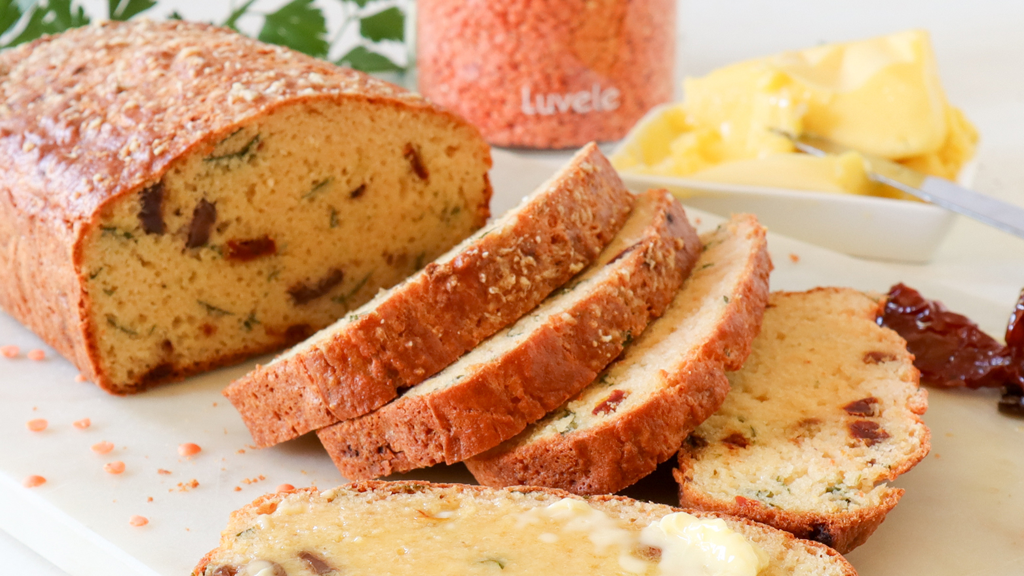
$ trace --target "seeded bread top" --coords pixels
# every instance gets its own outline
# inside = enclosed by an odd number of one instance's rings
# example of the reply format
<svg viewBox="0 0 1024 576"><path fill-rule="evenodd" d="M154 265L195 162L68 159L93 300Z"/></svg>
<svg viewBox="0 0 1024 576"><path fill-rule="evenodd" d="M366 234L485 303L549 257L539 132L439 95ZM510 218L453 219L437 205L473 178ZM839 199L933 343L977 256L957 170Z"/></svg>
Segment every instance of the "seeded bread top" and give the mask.
<svg viewBox="0 0 1024 576"><path fill-rule="evenodd" d="M441 112L460 124L469 125L412 93L354 71L341 68L282 47L266 45L226 29L200 23L139 21L127 23L106 22L47 37L0 54L0 189L8 192L25 217L43 220L65 233L76 233L106 201L156 182L174 159L198 146L212 147L244 121L289 101L325 98L358 98Z"/></svg>

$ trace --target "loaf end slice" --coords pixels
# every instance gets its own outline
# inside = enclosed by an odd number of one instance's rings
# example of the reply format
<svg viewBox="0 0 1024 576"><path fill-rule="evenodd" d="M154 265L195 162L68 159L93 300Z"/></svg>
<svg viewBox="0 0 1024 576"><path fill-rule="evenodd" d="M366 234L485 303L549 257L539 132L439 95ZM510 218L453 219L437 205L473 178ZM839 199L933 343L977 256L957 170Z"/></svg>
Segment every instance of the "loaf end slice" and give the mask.
<svg viewBox="0 0 1024 576"><path fill-rule="evenodd" d="M268 446L345 419L360 416L395 398L400 389L416 385L448 365L485 338L522 316L594 259L624 223L634 199L596 146L590 144L579 151L568 164L518 207L475 234L394 289L384 293L265 366L260 367L228 387L223 393L235 404L258 446Z"/></svg>
<svg viewBox="0 0 1024 576"><path fill-rule="evenodd" d="M365 416L337 423L316 432L339 469L348 479L366 479L441 463L456 463L508 439L579 391L620 353L627 341L640 335L650 321L661 314L693 267L700 251L699 239L678 202L664 190L651 190L639 197L628 221L594 263L565 287L507 329L500 331L437 375L409 390L395 401Z"/></svg>
<svg viewBox="0 0 1024 576"><path fill-rule="evenodd" d="M920 418L927 408L926 391L918 386L918 373L901 337L876 323L881 298L850 289L820 288L804 293L772 293L760 336L754 342L752 353L741 370L728 374L732 389L721 409L691 435L680 454L677 475L681 505L741 515L825 544L845 553L865 542L904 492L887 484L919 462L929 451L929 431Z"/></svg>
<svg viewBox="0 0 1024 576"><path fill-rule="evenodd" d="M582 494L614 493L638 481L676 453L686 436L721 405L729 388L724 371L739 368L749 353L751 342L758 332L768 295L768 278L771 267L764 230L752 215L740 215L702 238L704 249L692 274L661 318L652 323L626 350L623 355L581 393L513 439L466 462L477 481L490 486L535 485L559 488Z"/></svg>
<svg viewBox="0 0 1024 576"><path fill-rule="evenodd" d="M663 549L641 543L643 529L682 509L612 496L584 498L558 490L528 487L500 489L463 485L369 481L322 491L312 488L269 494L233 513L218 545L199 562L191 576L222 576L234 574L333 574L364 576L379 574L383 564L395 576L508 573L541 576L556 568L562 574L608 575L672 573L659 564ZM854 569L839 553L818 543L797 539L788 533L744 519L706 512L688 511L701 520L721 520L726 528L760 550L767 562L757 576L857 576ZM601 519L601 531L574 528L572 513ZM602 546L590 539L599 532L609 540Z"/></svg>
<svg viewBox="0 0 1024 576"><path fill-rule="evenodd" d="M127 393L298 342L404 278L481 227L488 217L490 153L475 127L402 88L281 47L265 45L229 30L197 23L134 21L88 25L4 51L0 56L0 306L74 363L85 377L112 393Z"/></svg>

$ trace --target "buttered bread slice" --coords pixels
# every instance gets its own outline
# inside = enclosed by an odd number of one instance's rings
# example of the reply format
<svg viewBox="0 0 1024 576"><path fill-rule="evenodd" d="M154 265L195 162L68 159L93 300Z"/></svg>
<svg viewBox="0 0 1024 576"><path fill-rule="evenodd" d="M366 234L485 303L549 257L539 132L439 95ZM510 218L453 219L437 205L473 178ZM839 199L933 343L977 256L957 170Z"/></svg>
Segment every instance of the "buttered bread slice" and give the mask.
<svg viewBox="0 0 1024 576"><path fill-rule="evenodd" d="M583 498L565 492L541 488L490 489L476 486L432 484L421 482L364 482L322 491L312 488L266 495L232 514L218 547L200 561L191 576L305 576L322 575L373 576L384 574L395 576L501 575L520 576L597 576L687 574L707 576L856 576L856 572L842 556L830 548L748 520L705 512L694 512L612 496Z"/></svg>
<svg viewBox="0 0 1024 576"><path fill-rule="evenodd" d="M441 463L456 463L494 446L517 433L580 390L620 353L625 343L638 336L652 319L660 315L693 267L701 246L680 204L664 190L651 190L639 197L627 222L597 260L570 284L508 328L494 335L444 370L377 411L318 430L317 434L343 475L349 479L367 479Z"/></svg>
<svg viewBox="0 0 1024 576"><path fill-rule="evenodd" d="M929 431L920 418L927 408L926 391L918 386L918 373L902 339L894 332L875 323L881 308L880 298L849 289L821 288L805 293L772 293L760 336L754 342L752 353L741 370L728 374L732 389L722 407L693 433L680 453L677 474L682 505L741 515L828 545L844 553L865 542L904 492L887 484L921 460L929 451Z"/></svg>
<svg viewBox="0 0 1024 576"><path fill-rule="evenodd" d="M363 415L393 399L400 389L416 385L446 367L485 338L522 316L597 257L626 220L634 199L599 150L592 143L579 151L568 164L515 209L489 225L392 290L385 292L268 364L259 367L223 391L242 416L257 445L266 447L347 418Z"/></svg>
<svg viewBox="0 0 1024 576"><path fill-rule="evenodd" d="M768 295L768 278L771 267L764 231L753 216L741 215L701 238L705 248L693 272L662 317L650 325L607 370L577 396L509 441L466 462L477 481L490 486L531 485L555 487L583 494L613 493L633 484L675 454L688 434L718 408L729 389L724 371L738 369L749 354L751 343L759 329Z"/></svg>
<svg viewBox="0 0 1024 576"><path fill-rule="evenodd" d="M380 288L392 286L481 227L488 217L490 151L474 126L403 89L281 47L266 45L226 29L196 23L135 21L90 25L3 51L0 61L0 306L74 363L86 378L120 395L293 344L371 298Z"/></svg>

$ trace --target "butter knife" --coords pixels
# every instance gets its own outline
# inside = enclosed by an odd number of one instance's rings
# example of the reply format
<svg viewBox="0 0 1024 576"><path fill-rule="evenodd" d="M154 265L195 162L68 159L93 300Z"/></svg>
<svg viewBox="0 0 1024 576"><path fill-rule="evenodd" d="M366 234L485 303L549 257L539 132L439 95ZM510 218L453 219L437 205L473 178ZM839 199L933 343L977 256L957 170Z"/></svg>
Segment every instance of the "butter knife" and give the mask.
<svg viewBox="0 0 1024 576"><path fill-rule="evenodd" d="M1008 203L976 192L945 179L926 175L895 162L858 151L817 136L806 134L798 136L785 131L772 129L773 132L790 140L799 151L821 157L853 151L865 158L868 166L868 177L873 181L884 184L949 210L972 218L1008 233L1024 238L1024 209Z"/></svg>

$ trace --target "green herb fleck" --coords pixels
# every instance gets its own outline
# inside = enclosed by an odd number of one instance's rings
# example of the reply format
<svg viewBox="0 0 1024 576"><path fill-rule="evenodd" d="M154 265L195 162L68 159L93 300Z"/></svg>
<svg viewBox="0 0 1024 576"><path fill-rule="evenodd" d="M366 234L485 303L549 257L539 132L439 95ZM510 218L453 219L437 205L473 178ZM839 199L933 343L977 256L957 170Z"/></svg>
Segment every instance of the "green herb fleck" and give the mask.
<svg viewBox="0 0 1024 576"><path fill-rule="evenodd" d="M363 288L371 277L374 271L372 269L370 272L354 285L352 289L346 293L332 298L332 301L339 304L347 305L350 298L351 298Z"/></svg>
<svg viewBox="0 0 1024 576"><path fill-rule="evenodd" d="M318 182L315 182L312 188L302 196L302 200L312 199L316 194L322 190L333 181L333 177L328 177Z"/></svg>
<svg viewBox="0 0 1024 576"><path fill-rule="evenodd" d="M330 213L329 226L331 229L335 228L339 225L338 212L334 207L330 207Z"/></svg>
<svg viewBox="0 0 1024 576"><path fill-rule="evenodd" d="M260 139L260 134L256 134L249 142L238 151L217 156L211 156L204 158L204 162L210 163L236 159L242 159L248 156L252 151L253 153Z"/></svg>
<svg viewBox="0 0 1024 576"><path fill-rule="evenodd" d="M104 288L103 291L107 296L112 296L116 291L116 289L108 288Z"/></svg>
<svg viewBox="0 0 1024 576"><path fill-rule="evenodd" d="M488 558L486 559L480 560L477 562L483 564L492 563L496 565L501 569L504 569L506 565L506 560L499 558Z"/></svg>
<svg viewBox="0 0 1024 576"><path fill-rule="evenodd" d="M206 309L207 313L214 316L233 316L233 313L208 303L201 300L197 300L197 303Z"/></svg>
<svg viewBox="0 0 1024 576"><path fill-rule="evenodd" d="M623 346L627 346L632 343L633 339L633 336L630 330L626 330L625 337L623 342Z"/></svg>
<svg viewBox="0 0 1024 576"><path fill-rule="evenodd" d="M267 282L271 282L275 280L280 276L281 270L282 269L273 269L267 276Z"/></svg>
<svg viewBox="0 0 1024 576"><path fill-rule="evenodd" d="M359 319L361 315L357 314L353 313L353 314L348 315L347 319L351 322L353 322Z"/></svg>
<svg viewBox="0 0 1024 576"><path fill-rule="evenodd" d="M108 314L106 317L107 323L112 327L131 336L138 336L137 332L120 324L117 320L113 315Z"/></svg>
<svg viewBox="0 0 1024 576"><path fill-rule="evenodd" d="M256 527L250 527L236 534L236 538L238 538L251 535L254 531Z"/></svg>
<svg viewBox="0 0 1024 576"><path fill-rule="evenodd" d="M723 296L723 299L725 303L729 303L730 301L729 297L727 296Z"/></svg>
<svg viewBox="0 0 1024 576"><path fill-rule="evenodd" d="M710 267L714 265L714 263L712 262L708 262L701 266L702 267L698 270L703 270Z"/></svg>
<svg viewBox="0 0 1024 576"><path fill-rule="evenodd" d="M256 317L254 312L250 312L248 316L243 320L242 325L243 329L247 332L250 332L254 326L262 324Z"/></svg>
<svg viewBox="0 0 1024 576"><path fill-rule="evenodd" d="M130 232L118 229L117 227L109 226L101 226L102 235L121 239L132 240L135 238Z"/></svg>
<svg viewBox="0 0 1024 576"><path fill-rule="evenodd" d="M101 267L94 272L90 274L89 279L92 280L96 278L104 269L106 267Z"/></svg>

